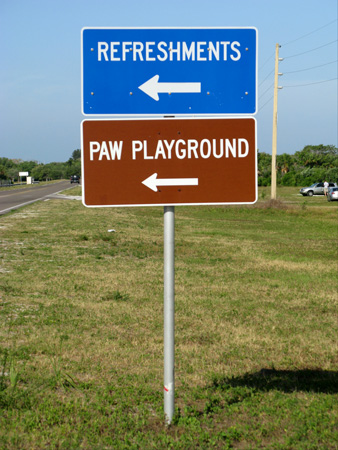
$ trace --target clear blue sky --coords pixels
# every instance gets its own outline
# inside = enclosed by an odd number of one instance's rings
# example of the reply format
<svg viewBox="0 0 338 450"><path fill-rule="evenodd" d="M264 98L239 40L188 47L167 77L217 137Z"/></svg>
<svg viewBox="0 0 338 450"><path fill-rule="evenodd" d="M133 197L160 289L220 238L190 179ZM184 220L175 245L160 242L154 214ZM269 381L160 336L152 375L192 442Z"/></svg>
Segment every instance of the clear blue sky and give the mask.
<svg viewBox="0 0 338 450"><path fill-rule="evenodd" d="M0 156L41 162L64 161L70 157L74 149L80 148L80 124L84 117L81 113L81 28L86 27L179 27L232 27L255 26L259 32L258 112L256 116L258 125L258 147L260 151L271 153L274 54L276 42L281 44L280 57L286 58L280 64L280 72L284 73L278 83L285 88L279 91L278 126L278 153L293 153L308 145L328 144L337 146L337 0L239 0L235 1L217 0L27 0L0 0L0 97L1 106L0 123Z"/></svg>

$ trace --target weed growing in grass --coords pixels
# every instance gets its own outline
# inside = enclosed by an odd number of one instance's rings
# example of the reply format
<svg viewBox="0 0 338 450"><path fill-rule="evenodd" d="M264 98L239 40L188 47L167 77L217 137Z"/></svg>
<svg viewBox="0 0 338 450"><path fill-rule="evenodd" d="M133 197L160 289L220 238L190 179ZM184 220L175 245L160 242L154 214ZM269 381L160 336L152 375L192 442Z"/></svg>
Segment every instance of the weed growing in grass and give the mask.
<svg viewBox="0 0 338 450"><path fill-rule="evenodd" d="M22 396L18 389L18 384L20 380L20 372L18 366L18 361L14 353L11 349L3 349L2 354L0 361L0 408L10 408L15 406L20 398L25 396L25 394Z"/></svg>
<svg viewBox="0 0 338 450"><path fill-rule="evenodd" d="M272 209L285 210L287 209L287 205L280 199L276 198L278 199L270 199L264 202L263 204L259 205L260 208L267 209Z"/></svg>
<svg viewBox="0 0 338 450"><path fill-rule="evenodd" d="M8 386L7 377L8 379L9 373L7 371L10 364L11 366L11 362L9 362L10 358L9 357L9 351L5 348L2 355L2 359L0 362L0 368L1 372L0 373L0 391L1 391L5 390ZM17 383L16 381L15 384L14 389Z"/></svg>
<svg viewBox="0 0 338 450"><path fill-rule="evenodd" d="M61 336L58 344L54 344L50 350L51 355L50 356L50 361L53 373L53 375L50 381L50 386L54 389L61 387L65 389L70 387L74 388L76 387L76 383L70 374L64 371L62 367L62 345L65 338L64 336Z"/></svg>
<svg viewBox="0 0 338 450"><path fill-rule="evenodd" d="M101 297L101 300L104 301L109 301L113 300L114 301L127 301L129 300L129 296L128 294L124 294L119 291L112 291L114 292L109 292Z"/></svg>
<svg viewBox="0 0 338 450"><path fill-rule="evenodd" d="M18 383L19 379L19 373L17 370L14 358L12 358L10 362L9 370L9 374L10 386L12 390L12 394L14 392Z"/></svg>

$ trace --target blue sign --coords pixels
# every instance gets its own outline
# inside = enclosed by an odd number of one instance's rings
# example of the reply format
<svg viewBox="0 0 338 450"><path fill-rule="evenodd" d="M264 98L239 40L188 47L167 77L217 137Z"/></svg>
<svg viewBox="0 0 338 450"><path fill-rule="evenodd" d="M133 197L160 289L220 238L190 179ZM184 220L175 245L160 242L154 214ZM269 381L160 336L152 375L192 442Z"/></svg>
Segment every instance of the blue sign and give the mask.
<svg viewBox="0 0 338 450"><path fill-rule="evenodd" d="M148 115L204 115L255 114L257 110L257 30L253 28L83 28L82 33L82 108L85 115L141 116Z"/></svg>

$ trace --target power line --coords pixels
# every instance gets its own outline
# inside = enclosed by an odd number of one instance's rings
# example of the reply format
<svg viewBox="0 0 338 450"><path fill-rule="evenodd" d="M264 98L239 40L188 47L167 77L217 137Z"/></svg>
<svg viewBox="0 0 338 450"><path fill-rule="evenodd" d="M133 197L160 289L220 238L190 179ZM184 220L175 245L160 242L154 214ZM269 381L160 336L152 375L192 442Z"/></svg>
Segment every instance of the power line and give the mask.
<svg viewBox="0 0 338 450"><path fill-rule="evenodd" d="M283 57L285 58L283 59L287 59L298 56L314 51L327 46L333 44L333 43L337 42L337 38L336 40L330 42L323 45L309 50L304 52L293 55Z"/></svg>
<svg viewBox="0 0 338 450"><path fill-rule="evenodd" d="M338 19L336 19L332 21L310 32L295 39L284 44L282 44L283 47L290 44L295 42L314 33L336 22L337 22Z"/></svg>
<svg viewBox="0 0 338 450"><path fill-rule="evenodd" d="M263 69L262 68L267 64L268 61L269 63L270 59L272 59L274 55L274 53L272 53L267 60L263 63L261 67L259 67L259 71Z"/></svg>
<svg viewBox="0 0 338 450"><path fill-rule="evenodd" d="M273 87L274 83L273 81L272 83L264 92L264 93L259 96L259 100L261 98Z"/></svg>
<svg viewBox="0 0 338 450"><path fill-rule="evenodd" d="M258 112L258 113L270 102L273 98L273 96L272 95L269 99L269 100L265 101L267 102L263 104L265 105L259 107Z"/></svg>
<svg viewBox="0 0 338 450"><path fill-rule="evenodd" d="M267 79L274 71L274 68L265 78L264 80L260 82L259 86L261 86Z"/></svg>
<svg viewBox="0 0 338 450"><path fill-rule="evenodd" d="M296 85L283 85L284 88L289 88L298 87L307 86L311 85L324 83L333 81L338 79L338 78L332 78L334 79L324 80L316 82L309 83Z"/></svg>
<svg viewBox="0 0 338 450"><path fill-rule="evenodd" d="M313 30L293 40L289 41L284 44L282 44L282 47L286 46L304 38L325 28L329 26L338 21L338 19L334 19L320 27ZM316 50L322 48L335 42L337 42L337 40L324 44L324 45L307 51L302 53L296 54L297 55L286 56L284 59L290 58L302 55ZM273 58L274 54L273 52L261 66L258 70L261 71L269 61ZM265 78L259 85L259 86L270 76L273 71L272 70ZM284 72L287 73L295 73L296 71L292 72ZM309 69L303 69L306 70L311 70Z"/></svg>
<svg viewBox="0 0 338 450"><path fill-rule="evenodd" d="M327 62L329 63L322 64L308 68L298 70L294 71L283 72L283 74L287 74L300 72L310 70L315 68L322 67L332 64L338 61L338 60L334 60L336 61Z"/></svg>

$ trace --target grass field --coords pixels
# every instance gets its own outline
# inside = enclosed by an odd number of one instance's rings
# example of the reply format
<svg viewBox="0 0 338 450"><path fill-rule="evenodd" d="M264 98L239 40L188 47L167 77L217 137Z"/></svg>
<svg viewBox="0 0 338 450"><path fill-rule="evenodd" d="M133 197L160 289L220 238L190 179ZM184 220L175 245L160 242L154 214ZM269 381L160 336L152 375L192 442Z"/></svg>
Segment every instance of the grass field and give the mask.
<svg viewBox="0 0 338 450"><path fill-rule="evenodd" d="M260 188L258 202L255 206L209 207L176 207L176 274L175 351L176 413L171 427L164 424L163 401L163 207L87 209L77 200L50 200L37 203L0 217L0 449L338 449L338 383L337 202L329 203L322 197L302 198L296 188L280 188L277 202L269 202L270 188ZM81 187L74 187L67 194L79 196Z"/></svg>

